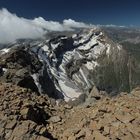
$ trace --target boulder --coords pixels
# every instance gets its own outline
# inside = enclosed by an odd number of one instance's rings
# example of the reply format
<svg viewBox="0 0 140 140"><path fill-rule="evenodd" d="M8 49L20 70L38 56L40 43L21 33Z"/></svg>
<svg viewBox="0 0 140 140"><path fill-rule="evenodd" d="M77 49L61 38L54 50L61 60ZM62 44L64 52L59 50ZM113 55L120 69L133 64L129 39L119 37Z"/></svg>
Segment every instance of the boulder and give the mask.
<svg viewBox="0 0 140 140"><path fill-rule="evenodd" d="M97 100L101 99L101 95L99 91L96 86L94 86L89 95L89 98L95 98Z"/></svg>
<svg viewBox="0 0 140 140"><path fill-rule="evenodd" d="M35 107L31 105L30 104L27 108L23 108L20 112L21 115L23 119L27 120L31 120L37 123L38 124L46 124L46 121L49 117L49 115L42 109L38 107Z"/></svg>
<svg viewBox="0 0 140 140"><path fill-rule="evenodd" d="M48 120L51 122L56 123L61 121L61 118L58 116L53 116Z"/></svg>

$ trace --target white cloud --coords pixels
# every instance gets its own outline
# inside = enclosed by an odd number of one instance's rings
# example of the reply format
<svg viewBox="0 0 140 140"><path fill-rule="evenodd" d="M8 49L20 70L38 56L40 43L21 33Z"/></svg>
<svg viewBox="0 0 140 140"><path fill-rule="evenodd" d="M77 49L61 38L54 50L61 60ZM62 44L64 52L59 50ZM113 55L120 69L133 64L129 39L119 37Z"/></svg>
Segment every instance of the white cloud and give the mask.
<svg viewBox="0 0 140 140"><path fill-rule="evenodd" d="M39 18L35 18L32 22L36 25L41 27L42 29L42 27L47 30L52 31L59 31L70 30L70 28L68 27L63 26L65 25L58 23L60 22L50 21L46 21L44 18L40 17Z"/></svg>
<svg viewBox="0 0 140 140"><path fill-rule="evenodd" d="M89 25L88 25L82 22L76 22L75 20L69 19L68 20L64 20L63 23L63 25L71 28L87 28L91 26Z"/></svg>
<svg viewBox="0 0 140 140"><path fill-rule="evenodd" d="M92 26L87 24L86 24L82 22L77 22L71 19L65 20L61 23L53 21L46 21L44 18L40 17L33 19L27 19L20 17L19 17L15 14L10 13L7 9L4 8L0 10L0 43L6 43L14 41L14 40L22 38L22 39L27 38L32 38L30 39L42 37L48 31L58 31L73 30L73 28L88 28Z"/></svg>

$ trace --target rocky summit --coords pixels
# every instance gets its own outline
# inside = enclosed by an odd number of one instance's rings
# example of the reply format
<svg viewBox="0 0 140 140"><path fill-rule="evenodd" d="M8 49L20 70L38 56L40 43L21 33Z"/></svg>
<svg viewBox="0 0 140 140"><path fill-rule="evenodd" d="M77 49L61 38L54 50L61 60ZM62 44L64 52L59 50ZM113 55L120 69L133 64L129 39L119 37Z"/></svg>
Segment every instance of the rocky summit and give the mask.
<svg viewBox="0 0 140 140"><path fill-rule="evenodd" d="M0 136L0 140L85 140L140 140L140 109L139 105L140 101L140 71L139 42L134 39L125 29L119 28L114 29L110 28L105 28L93 27L95 28L78 29L66 32L50 32L41 39L21 39L9 44L1 45L0 54Z"/></svg>
<svg viewBox="0 0 140 140"><path fill-rule="evenodd" d="M93 89L91 95L91 99L94 99L94 103L90 104L88 100L83 104L77 106L73 106L65 102L61 101L57 102L53 99L51 99L45 95L38 95L30 90L14 85L4 83L6 84L0 84L0 139L3 140L119 140L140 140L140 109L139 105L140 101L140 89L138 88L133 90L130 94L123 92L117 96L113 98L105 95L101 92L97 92L97 90Z"/></svg>

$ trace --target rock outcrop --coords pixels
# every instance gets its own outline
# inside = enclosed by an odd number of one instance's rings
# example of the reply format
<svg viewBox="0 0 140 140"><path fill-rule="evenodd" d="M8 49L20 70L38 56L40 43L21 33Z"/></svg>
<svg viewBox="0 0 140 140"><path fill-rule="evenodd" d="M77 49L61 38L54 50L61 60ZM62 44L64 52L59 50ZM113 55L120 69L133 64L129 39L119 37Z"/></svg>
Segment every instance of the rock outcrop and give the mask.
<svg viewBox="0 0 140 140"><path fill-rule="evenodd" d="M35 92L39 93L43 93L47 91L48 91L48 95L53 95L53 94L55 90L54 85L50 79L47 72L47 68L42 70L42 67L45 67L39 59L37 55L27 48L31 46L29 46L26 48L25 48L21 46L19 47L15 47L11 48L9 52L4 54L0 55L0 65L1 69L0 73L1 73L0 77L0 81L3 82L12 83L18 85L18 86L30 89ZM36 75L35 74L40 72L40 74ZM40 88L39 86L39 82L41 86ZM42 89L44 90L40 91L42 87Z"/></svg>
<svg viewBox="0 0 140 140"><path fill-rule="evenodd" d="M32 139L42 140L43 139L54 139L51 135L47 130L46 125L48 124L47 120L51 117L52 113L51 110L52 106L50 102L48 97L45 95L38 96L37 93L34 93L30 90L23 88L19 87L15 85L4 83L6 84L0 84L0 101L1 99L0 106L0 139L3 140L11 140L16 139L20 140L27 139L27 140Z"/></svg>

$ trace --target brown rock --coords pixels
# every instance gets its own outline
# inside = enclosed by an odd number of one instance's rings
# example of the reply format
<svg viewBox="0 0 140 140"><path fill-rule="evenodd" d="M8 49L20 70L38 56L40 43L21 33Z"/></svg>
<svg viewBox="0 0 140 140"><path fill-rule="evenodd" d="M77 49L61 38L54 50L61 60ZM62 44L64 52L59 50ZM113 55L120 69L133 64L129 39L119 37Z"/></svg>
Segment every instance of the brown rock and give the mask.
<svg viewBox="0 0 140 140"><path fill-rule="evenodd" d="M104 126L104 129L105 135L108 135L110 131L110 128L108 126Z"/></svg>
<svg viewBox="0 0 140 140"><path fill-rule="evenodd" d="M140 136L140 126L134 125L133 123L133 125L130 123L129 123L125 126L127 126L128 131L132 132L130 133L137 135L135 136Z"/></svg>
<svg viewBox="0 0 140 140"><path fill-rule="evenodd" d="M80 137L85 138L86 134L85 130L83 128L76 136L77 139L82 138Z"/></svg>
<svg viewBox="0 0 140 140"><path fill-rule="evenodd" d="M63 132L63 136L66 137L73 136L79 133L80 132L80 128L70 128L68 129Z"/></svg>
<svg viewBox="0 0 140 140"><path fill-rule="evenodd" d="M76 140L76 137L74 136L70 136L69 135L68 140Z"/></svg>
<svg viewBox="0 0 140 140"><path fill-rule="evenodd" d="M104 127L107 123L108 125L110 121L109 118L105 118L107 117L100 119L98 123L98 125L101 125L99 126Z"/></svg>
<svg viewBox="0 0 140 140"><path fill-rule="evenodd" d="M98 125L96 121L91 121L89 125L89 128L92 130L97 130L98 129Z"/></svg>
<svg viewBox="0 0 140 140"><path fill-rule="evenodd" d="M126 135L120 138L123 140L132 140L137 139L130 133Z"/></svg>
<svg viewBox="0 0 140 140"><path fill-rule="evenodd" d="M93 140L93 138L92 131L90 129L86 128L85 129L86 135L85 136L85 140Z"/></svg>
<svg viewBox="0 0 140 140"><path fill-rule="evenodd" d="M92 90L91 91L89 96L92 98L94 98L98 100L102 97L101 96L99 90L94 86Z"/></svg>
<svg viewBox="0 0 140 140"><path fill-rule="evenodd" d="M67 104L64 106L66 109L72 109L72 106L71 106Z"/></svg>
<svg viewBox="0 0 140 140"><path fill-rule="evenodd" d="M5 139L9 139L11 137L12 131L13 130L8 130L10 131L5 132Z"/></svg>
<svg viewBox="0 0 140 140"><path fill-rule="evenodd" d="M110 129L110 135L114 135L118 132L118 128L111 126Z"/></svg>
<svg viewBox="0 0 140 140"><path fill-rule="evenodd" d="M41 97L39 99L39 104L43 106L47 105L47 103L45 99Z"/></svg>
<svg viewBox="0 0 140 140"><path fill-rule="evenodd" d="M135 119L135 117L129 114L121 115L123 114L118 114L114 117L117 117L115 118L122 122L126 124L127 123L128 123L133 120Z"/></svg>
<svg viewBox="0 0 140 140"><path fill-rule="evenodd" d="M96 108L96 110L95 108L90 116L91 119L95 119L98 113L98 108Z"/></svg>
<svg viewBox="0 0 140 140"><path fill-rule="evenodd" d="M116 128L117 130L121 124L121 122L119 121L114 121L116 122L112 122L111 125L112 126Z"/></svg>
<svg viewBox="0 0 140 140"><path fill-rule="evenodd" d="M27 120L31 120L37 123L38 124L43 124L41 123L45 124L46 122L47 117L48 119L48 113L47 115L45 111L44 110L44 109L37 107L35 107L31 105L30 106L21 110L20 113L23 118L23 119Z"/></svg>
<svg viewBox="0 0 140 140"><path fill-rule="evenodd" d="M14 139L14 137L18 137L16 138L18 139L22 137L28 132L30 123L29 121L26 121L16 127L15 128L13 131L12 136L11 134L10 140Z"/></svg>
<svg viewBox="0 0 140 140"><path fill-rule="evenodd" d="M8 123L7 124L5 128L10 129L14 129L15 125L16 127L17 122L18 121L14 120Z"/></svg>
<svg viewBox="0 0 140 140"><path fill-rule="evenodd" d="M20 113L20 114L26 118L27 116L26 115L28 114L29 110L29 108L25 108L21 110Z"/></svg>
<svg viewBox="0 0 140 140"><path fill-rule="evenodd" d="M58 116L54 116L49 119L50 121L51 122L56 123L61 121L61 118Z"/></svg>
<svg viewBox="0 0 140 140"><path fill-rule="evenodd" d="M40 131L39 130L39 134L43 135L43 134L47 133L47 128L46 127L42 127Z"/></svg>
<svg viewBox="0 0 140 140"><path fill-rule="evenodd" d="M40 136L36 139L39 140L50 140L48 138L41 136Z"/></svg>
<svg viewBox="0 0 140 140"><path fill-rule="evenodd" d="M109 138L104 136L98 131L94 131L93 134L93 135L95 139L96 140L109 140Z"/></svg>
<svg viewBox="0 0 140 140"><path fill-rule="evenodd" d="M1 138L5 139L3 138L4 136L4 131L5 129L4 128L0 128L0 138Z"/></svg>

